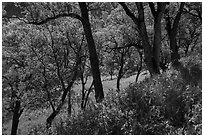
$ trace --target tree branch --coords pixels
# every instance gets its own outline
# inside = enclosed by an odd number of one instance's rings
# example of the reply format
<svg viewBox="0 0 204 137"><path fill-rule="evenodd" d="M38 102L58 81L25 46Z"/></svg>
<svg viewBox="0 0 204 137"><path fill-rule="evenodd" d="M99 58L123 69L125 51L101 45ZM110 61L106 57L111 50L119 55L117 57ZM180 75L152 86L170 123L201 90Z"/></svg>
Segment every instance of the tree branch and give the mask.
<svg viewBox="0 0 204 137"><path fill-rule="evenodd" d="M154 4L153 2L149 2L149 6L151 11L154 18L156 18L156 13L155 9Z"/></svg>
<svg viewBox="0 0 204 137"><path fill-rule="evenodd" d="M2 75L2 79L3 78L9 81L9 77L8 79L7 77Z"/></svg>
<svg viewBox="0 0 204 137"><path fill-rule="evenodd" d="M173 24L173 31L176 31L178 27L179 22L181 17L181 15L183 11L184 5L186 3L182 2L181 2L180 6L179 11L176 16Z"/></svg>
<svg viewBox="0 0 204 137"><path fill-rule="evenodd" d="M23 62L24 61L19 61L16 59L12 57L4 57L7 59L11 59L20 67L25 67L25 66Z"/></svg>
<svg viewBox="0 0 204 137"><path fill-rule="evenodd" d="M2 20L4 18L5 19L9 19L7 20L12 19L17 19L24 22L24 23L28 23L28 21L22 18L14 16L10 17L6 16L2 16Z"/></svg>
<svg viewBox="0 0 204 137"><path fill-rule="evenodd" d="M93 80L92 83L87 92L88 92L85 97L84 107L83 105L84 109L85 108L88 100L89 95L92 91L92 88L94 84Z"/></svg>
<svg viewBox="0 0 204 137"><path fill-rule="evenodd" d="M48 85L48 81L46 77L46 69L44 65L43 70L43 76L45 81L44 84L44 88L47 93L48 100L54 112L56 111L53 103L52 102L50 93L47 86L48 86L47 83Z"/></svg>
<svg viewBox="0 0 204 137"><path fill-rule="evenodd" d="M115 47L111 48L112 50L117 49L124 49L128 47L128 48L132 47L132 46L137 48L138 49L143 49L143 45L142 47L139 43L130 43L132 44L128 44L122 47Z"/></svg>
<svg viewBox="0 0 204 137"><path fill-rule="evenodd" d="M83 18L77 14L73 13L62 13L64 14L59 14L55 16L51 17L49 17L39 22L27 22L28 24L41 25L46 23L52 20L53 20L63 17L70 17L75 18L81 21L82 22L83 22Z"/></svg>
<svg viewBox="0 0 204 137"><path fill-rule="evenodd" d="M119 2L119 3L123 8L128 16L132 19L135 24L138 24L138 19L130 10L124 2Z"/></svg>
<svg viewBox="0 0 204 137"><path fill-rule="evenodd" d="M139 22L137 23L141 22L144 22L144 12L143 3L141 2L136 2L137 7L139 15L138 20Z"/></svg>
<svg viewBox="0 0 204 137"><path fill-rule="evenodd" d="M195 17L199 17L199 19L203 20L202 19L202 16L200 19L199 15L197 15L200 14L196 11L197 13L199 14L197 14L192 13L186 9L184 9L184 13L186 13L191 15Z"/></svg>
<svg viewBox="0 0 204 137"><path fill-rule="evenodd" d="M201 11L197 9L196 10L196 11L201 22L202 22L202 11Z"/></svg>

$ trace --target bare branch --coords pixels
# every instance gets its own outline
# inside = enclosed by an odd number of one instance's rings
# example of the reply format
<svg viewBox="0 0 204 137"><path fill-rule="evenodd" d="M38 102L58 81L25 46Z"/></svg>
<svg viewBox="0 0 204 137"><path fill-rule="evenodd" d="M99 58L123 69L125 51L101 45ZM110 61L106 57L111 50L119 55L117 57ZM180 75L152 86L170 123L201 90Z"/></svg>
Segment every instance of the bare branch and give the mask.
<svg viewBox="0 0 204 137"><path fill-rule="evenodd" d="M200 17L198 18L202 20L202 16L200 15L199 14L199 13L196 9L196 11L198 14L195 14L188 10L184 8L184 13L190 14L191 15L195 17Z"/></svg>
<svg viewBox="0 0 204 137"><path fill-rule="evenodd" d="M138 19L130 10L124 2L119 2L119 3L123 8L128 16L133 20L135 24L138 24Z"/></svg>
<svg viewBox="0 0 204 137"><path fill-rule="evenodd" d="M7 80L9 80L9 78L7 78L7 77L2 75L2 79L3 78Z"/></svg>
<svg viewBox="0 0 204 137"><path fill-rule="evenodd" d="M17 19L24 22L24 23L28 23L28 21L22 18L15 16L11 17L5 16L1 17L9 20L10 19Z"/></svg>
<svg viewBox="0 0 204 137"><path fill-rule="evenodd" d="M48 81L46 75L46 70L44 65L43 70L43 76L45 81L44 86L44 88L47 93L48 100L54 112L56 111L53 103L52 102L50 93L47 86L48 86L47 83L48 85Z"/></svg>
<svg viewBox="0 0 204 137"><path fill-rule="evenodd" d="M11 59L20 67L25 67L25 65L22 61L18 61L18 60L12 57L4 57L7 59Z"/></svg>
<svg viewBox="0 0 204 137"><path fill-rule="evenodd" d="M81 21L82 22L83 22L83 18L77 14L73 13L62 13L64 14L59 14L55 16L51 17L49 17L39 22L28 22L28 24L41 25L46 23L52 20L53 20L64 17L70 17L75 18Z"/></svg>
<svg viewBox="0 0 204 137"><path fill-rule="evenodd" d="M112 50L117 49L123 49L127 48L134 47L138 49L143 49L143 47L138 43L130 43L132 44L128 44L122 47L117 47L111 48Z"/></svg>
<svg viewBox="0 0 204 137"><path fill-rule="evenodd" d="M1 18L13 19L11 18L16 19L17 19L24 22L24 23L37 25L41 25L46 23L52 20L53 20L64 17L70 17L80 20L82 22L83 22L83 18L77 14L75 13L62 13L64 14L59 14L52 17L48 17L45 19L39 22L32 21L28 21L23 18L21 18L16 16L10 17L4 16Z"/></svg>
<svg viewBox="0 0 204 137"><path fill-rule="evenodd" d="M181 15L183 11L184 5L186 3L182 2L181 2L180 6L179 11L176 16L173 24L173 31L177 30L178 26L181 16Z"/></svg>
<svg viewBox="0 0 204 137"><path fill-rule="evenodd" d="M144 22L144 10L143 3L139 2L136 2L137 7L139 15L138 19L140 22ZM138 21L138 23L139 23L139 22Z"/></svg>

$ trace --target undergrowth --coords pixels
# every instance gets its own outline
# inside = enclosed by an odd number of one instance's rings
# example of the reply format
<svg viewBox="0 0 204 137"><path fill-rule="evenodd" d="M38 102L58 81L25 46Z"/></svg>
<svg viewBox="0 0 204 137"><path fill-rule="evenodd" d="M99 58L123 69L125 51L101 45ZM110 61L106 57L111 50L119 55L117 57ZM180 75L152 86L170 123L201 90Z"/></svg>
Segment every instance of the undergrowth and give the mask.
<svg viewBox="0 0 204 137"><path fill-rule="evenodd" d="M118 93L110 90L103 102L95 105L94 109L88 109L85 111L81 111L78 115L66 118L66 120L60 120L53 125L49 130L41 127L35 127L36 134L40 134L40 132L44 134L57 134L64 135L62 134L75 135L90 135L94 134L103 135L118 135L116 134L125 135L172 135L185 134L187 135L202 134L202 76L201 66L195 64L187 65L184 59L183 66L180 71L171 68L162 74L146 80L142 82L129 85L129 87Z"/></svg>

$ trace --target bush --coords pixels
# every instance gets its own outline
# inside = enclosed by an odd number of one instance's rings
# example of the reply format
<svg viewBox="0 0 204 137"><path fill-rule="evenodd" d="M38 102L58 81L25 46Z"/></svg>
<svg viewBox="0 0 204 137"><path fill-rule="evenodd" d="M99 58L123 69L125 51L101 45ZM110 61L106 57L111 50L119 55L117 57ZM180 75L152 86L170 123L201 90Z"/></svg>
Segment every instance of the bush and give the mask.
<svg viewBox="0 0 204 137"><path fill-rule="evenodd" d="M183 58L180 60L182 64L181 71L180 70L183 79L188 83L196 86L200 83L201 85L202 77L202 63L201 59L199 55L197 56L193 55L195 56L191 56ZM200 84L199 86L201 86Z"/></svg>
<svg viewBox="0 0 204 137"><path fill-rule="evenodd" d="M122 115L121 111L118 111L119 109L116 104L119 101L116 99L117 97L117 95L112 97L116 97L115 98L111 98L109 95L110 98L108 98L102 103L95 105L95 109L94 110L90 110L82 111L76 116L74 117L70 117L66 120L64 124L61 123L63 123L62 121L56 124L56 128L57 134L61 134L78 135L85 135L100 134L104 135L109 134L121 134L121 132L118 127L121 125L121 121L120 121L123 114Z"/></svg>
<svg viewBox="0 0 204 137"><path fill-rule="evenodd" d="M77 116L68 118L66 122L56 124L56 128L57 134L79 134L84 135L99 134L103 135L118 134L128 135L130 134L153 135L157 135L161 134L165 135L170 134L202 134L202 95L201 86L201 81L196 81L196 84L189 82L183 76L185 72L180 72L171 68L161 75L149 79L140 83L132 84L126 89L122 90L118 93L114 91L110 91L103 102L95 105L95 110L89 110L79 113ZM192 71L190 71L194 65L192 67L188 68L183 67L189 75L192 75Z"/></svg>

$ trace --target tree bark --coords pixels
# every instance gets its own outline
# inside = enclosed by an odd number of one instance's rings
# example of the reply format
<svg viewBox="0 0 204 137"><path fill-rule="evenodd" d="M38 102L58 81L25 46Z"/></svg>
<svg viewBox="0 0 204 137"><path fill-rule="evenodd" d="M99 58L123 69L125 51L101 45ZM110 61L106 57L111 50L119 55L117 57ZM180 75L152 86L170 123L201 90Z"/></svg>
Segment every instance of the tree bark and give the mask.
<svg viewBox="0 0 204 137"><path fill-rule="evenodd" d="M82 94L82 98L81 105L81 109L84 110L85 94L85 85L83 73L82 73L80 78L81 78Z"/></svg>
<svg viewBox="0 0 204 137"><path fill-rule="evenodd" d="M56 110L52 112L50 116L48 117L46 121L46 126L48 130L49 126L50 128L54 119L59 113L64 103L65 102L61 102L58 106Z"/></svg>
<svg viewBox="0 0 204 137"><path fill-rule="evenodd" d="M138 82L139 76L141 72L142 68L142 52L138 49L137 48L140 58L140 62L138 67L137 65L137 73L136 77L135 82Z"/></svg>
<svg viewBox="0 0 204 137"><path fill-rule="evenodd" d="M157 70L159 70L158 65L160 63L156 62L158 61L158 56L155 60L153 52L153 49L149 42L149 38L147 34L147 31L144 16L144 12L143 3L140 2L136 3L138 11L138 17L135 16L129 9L126 5L125 3L120 2L119 4L122 6L126 13L133 21L133 22L137 25L140 37L142 41L142 45L144 49L144 60L151 75L151 76L161 73ZM159 45L158 47L154 49L156 51L161 50L160 49ZM154 52L156 53L158 52Z"/></svg>
<svg viewBox="0 0 204 137"><path fill-rule="evenodd" d="M69 91L68 94L68 116L71 116L71 106L72 108L71 99L71 91Z"/></svg>
<svg viewBox="0 0 204 137"><path fill-rule="evenodd" d="M88 100L89 94L91 93L93 85L93 81L87 92L84 103L84 110L85 110Z"/></svg>
<svg viewBox="0 0 204 137"><path fill-rule="evenodd" d="M153 55L155 62L155 70L159 75L160 71L160 51L162 38L161 33L161 20L165 9L165 5L167 4L158 2L157 5L157 10L154 9L154 3L152 6L151 4L149 5L151 9L153 17L154 17L154 36L153 51Z"/></svg>
<svg viewBox="0 0 204 137"><path fill-rule="evenodd" d="M17 133L18 126L19 122L19 119L23 111L23 109L21 109L20 102L21 101L17 100L15 101L15 105L13 113L12 127L11 131L11 135L16 135Z"/></svg>
<svg viewBox="0 0 204 137"><path fill-rule="evenodd" d="M113 72L110 73L111 79L112 81L113 79Z"/></svg>
<svg viewBox="0 0 204 137"><path fill-rule="evenodd" d="M170 19L169 14L166 18L166 23L167 21L166 26L167 34L168 34L170 42L170 50L172 66L176 68L178 67L180 63L178 62L180 61L178 61L180 57L178 51L179 49L177 45L177 41L176 39L178 27L181 16L184 6L185 3L182 2L180 5L180 7L178 12L173 22L173 26L172 23L172 21Z"/></svg>
<svg viewBox="0 0 204 137"><path fill-rule="evenodd" d="M68 86L66 87L67 88L63 87L63 93L61 97L60 101L55 111L52 112L48 118L47 117L46 124L47 128L49 128L52 124L52 122L54 119L59 113L61 109L64 104L67 94L69 94L69 96L71 99L71 95L70 91L76 79L78 72L78 65L79 65L81 60L79 56L80 55L77 55L76 60L76 64L73 70L74 70L74 73L69 83L68 82ZM63 85L66 85L64 84L60 83ZM70 99L68 101L72 101Z"/></svg>
<svg viewBox="0 0 204 137"><path fill-rule="evenodd" d="M158 64L155 59L154 57L153 50L153 49L149 42L149 36L148 38L145 22L144 17L144 13L143 4L141 3L136 3L137 5L139 15L138 20L138 25L137 23L139 30L140 36L142 40L142 42L144 49L144 55L145 59L144 59L148 69L151 75L152 76L158 74L159 74L159 72L156 64Z"/></svg>
<svg viewBox="0 0 204 137"><path fill-rule="evenodd" d="M69 83L69 85L66 90L67 91L64 91L61 99L60 102L55 111L54 110L51 114L47 119L46 122L47 128L49 128L51 126L52 122L56 116L57 115L58 115L61 109L64 104L67 93L71 91L70 90L73 84L75 80L73 80L73 82Z"/></svg>
<svg viewBox="0 0 204 137"><path fill-rule="evenodd" d="M82 21L83 27L87 41L88 45L89 52L89 56L90 60L92 73L93 77L95 93L95 98L97 103L102 101L104 98L103 88L101 80L100 72L99 67L99 61L94 41L92 34L91 27L89 20L88 10L85 2L79 2L80 9L81 11L81 15L83 19Z"/></svg>
<svg viewBox="0 0 204 137"><path fill-rule="evenodd" d="M123 75L123 71L124 61L123 57L124 59L124 53L125 55L124 50L124 48L121 54L120 63L120 68L118 73L117 82L117 90L119 93L120 89L120 81Z"/></svg>
<svg viewBox="0 0 204 137"><path fill-rule="evenodd" d="M176 67L179 65L179 61L178 61L180 57L178 51L179 49L177 45L176 34L175 30L174 32L171 32L170 35L169 40L170 38L170 47L171 57L171 61L173 66Z"/></svg>

